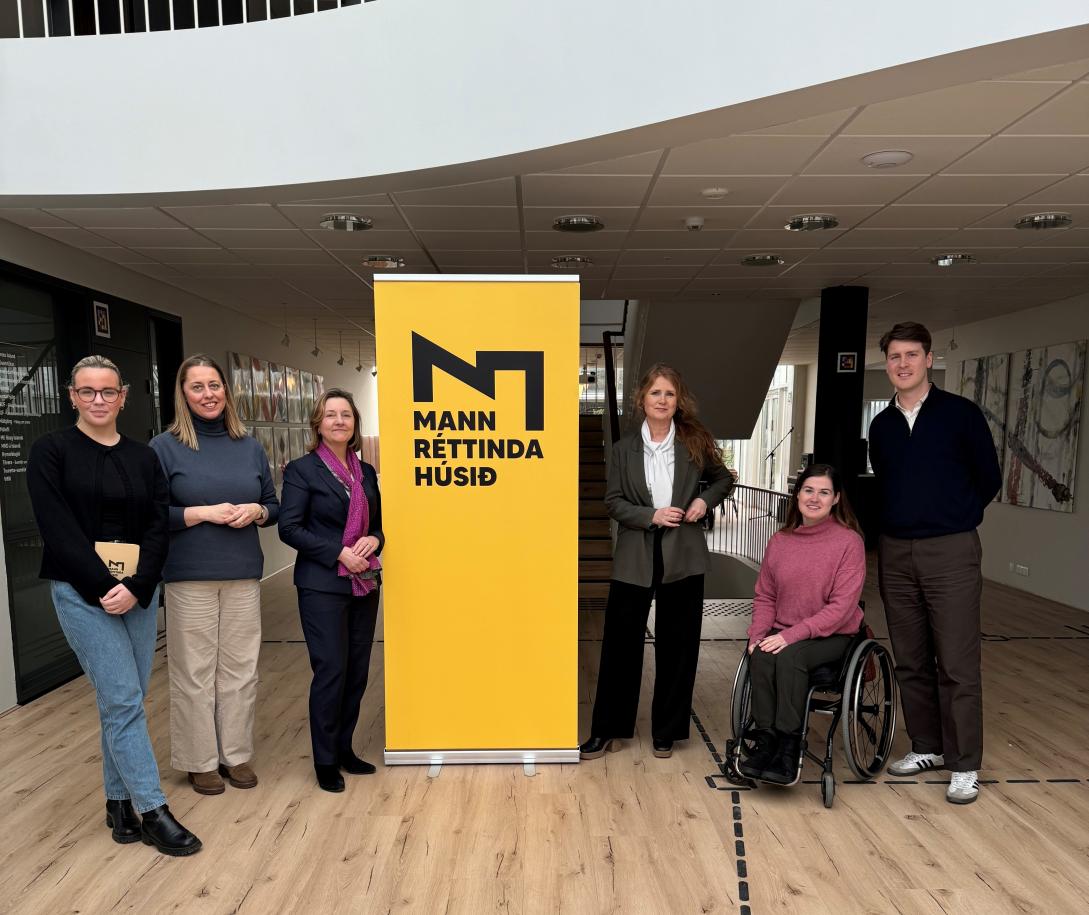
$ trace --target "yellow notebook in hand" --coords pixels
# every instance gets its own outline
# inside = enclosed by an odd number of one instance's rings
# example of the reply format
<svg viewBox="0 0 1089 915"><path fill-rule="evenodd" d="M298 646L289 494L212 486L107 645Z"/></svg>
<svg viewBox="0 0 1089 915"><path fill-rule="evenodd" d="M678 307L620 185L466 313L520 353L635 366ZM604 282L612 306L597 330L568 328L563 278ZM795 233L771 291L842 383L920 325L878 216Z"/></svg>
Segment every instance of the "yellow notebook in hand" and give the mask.
<svg viewBox="0 0 1089 915"><path fill-rule="evenodd" d="M94 545L96 552L106 566L109 572L115 579L120 580L135 573L138 565L140 549L138 544L119 542L96 541Z"/></svg>

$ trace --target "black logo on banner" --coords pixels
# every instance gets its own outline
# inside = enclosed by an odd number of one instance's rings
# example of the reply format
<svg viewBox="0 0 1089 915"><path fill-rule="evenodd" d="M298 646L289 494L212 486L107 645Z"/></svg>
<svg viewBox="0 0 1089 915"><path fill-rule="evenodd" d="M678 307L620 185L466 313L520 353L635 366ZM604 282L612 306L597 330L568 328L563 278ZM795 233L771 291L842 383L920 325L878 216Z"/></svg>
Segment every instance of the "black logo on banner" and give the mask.
<svg viewBox="0 0 1089 915"><path fill-rule="evenodd" d="M451 462L505 461L544 459L539 439L504 438L486 434L496 430L496 413L492 411L457 410L431 411L417 410L413 412L415 476L416 486L491 486L497 481L499 468L493 464L461 463L451 467ZM411 335L413 398L416 403L434 403L434 370L438 369L494 400L497 371L521 371L525 377L525 428L527 432L544 430L544 351L476 351L476 365L464 360L417 333Z"/></svg>
<svg viewBox="0 0 1089 915"><path fill-rule="evenodd" d="M494 400L497 371L522 371L525 375L525 415L527 431L539 431L544 429L544 351L477 351L477 365L469 363L413 331L412 335L413 399L418 402L434 402L433 368L437 368Z"/></svg>

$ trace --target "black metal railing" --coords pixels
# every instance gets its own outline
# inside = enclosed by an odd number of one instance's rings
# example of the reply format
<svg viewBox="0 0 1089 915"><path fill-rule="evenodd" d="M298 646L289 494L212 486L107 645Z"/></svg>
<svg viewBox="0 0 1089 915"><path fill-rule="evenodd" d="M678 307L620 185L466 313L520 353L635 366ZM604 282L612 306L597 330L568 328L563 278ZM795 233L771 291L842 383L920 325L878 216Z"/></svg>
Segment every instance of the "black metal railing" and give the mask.
<svg viewBox="0 0 1089 915"><path fill-rule="evenodd" d="M713 552L733 554L744 557L758 564L762 562L768 542L784 523L790 498L789 494L737 484L728 500L714 512L713 521L708 522L707 539L708 548Z"/></svg>

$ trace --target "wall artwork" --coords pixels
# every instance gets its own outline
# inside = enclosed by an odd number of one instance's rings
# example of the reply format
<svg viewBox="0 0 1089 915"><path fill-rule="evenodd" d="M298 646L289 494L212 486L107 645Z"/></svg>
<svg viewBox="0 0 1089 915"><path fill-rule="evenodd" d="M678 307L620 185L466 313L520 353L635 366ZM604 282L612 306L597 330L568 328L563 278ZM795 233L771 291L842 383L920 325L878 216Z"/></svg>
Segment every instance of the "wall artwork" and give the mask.
<svg viewBox="0 0 1089 915"><path fill-rule="evenodd" d="M1011 504L1072 513L1079 430L1085 376L1087 344L1084 340L1016 352L1010 358L1010 380L1006 418L1007 428L1003 498Z"/></svg>
<svg viewBox="0 0 1089 915"><path fill-rule="evenodd" d="M300 423L305 421L302 409L302 395L300 383L301 371L288 366L285 370L287 390L288 421L292 423Z"/></svg>
<svg viewBox="0 0 1089 915"><path fill-rule="evenodd" d="M270 381L270 397L273 415L271 420L278 423L287 423L288 417L286 379L284 366L274 363L269 363Z"/></svg>
<svg viewBox="0 0 1089 915"><path fill-rule="evenodd" d="M976 403L983 412L991 432L1001 467L1005 466L1006 442L1006 414L1008 395L1010 354L996 354L965 360L961 363L960 394ZM1000 490L995 501L1001 501L1004 493Z"/></svg>
<svg viewBox="0 0 1089 915"><path fill-rule="evenodd" d="M315 403L314 386L314 377L311 372L301 371L300 382L302 409L302 421L308 422Z"/></svg>
<svg viewBox="0 0 1089 915"><path fill-rule="evenodd" d="M252 433L254 437L261 445L267 457L273 477L274 485L278 485L276 480L274 438L274 431L272 427L268 426L262 426L252 428Z"/></svg>
<svg viewBox="0 0 1089 915"><path fill-rule="evenodd" d="M290 428L290 450L291 460L297 459L306 453L306 447L310 439L309 430L298 428Z"/></svg>
<svg viewBox="0 0 1089 915"><path fill-rule="evenodd" d="M253 357L251 361L253 380L253 391L254 415L253 419L268 422L273 421L269 365L266 361Z"/></svg>
<svg viewBox="0 0 1089 915"><path fill-rule="evenodd" d="M253 380L250 357L236 353L230 353L228 372L230 376L229 381L240 421L247 422L256 419L253 408Z"/></svg>

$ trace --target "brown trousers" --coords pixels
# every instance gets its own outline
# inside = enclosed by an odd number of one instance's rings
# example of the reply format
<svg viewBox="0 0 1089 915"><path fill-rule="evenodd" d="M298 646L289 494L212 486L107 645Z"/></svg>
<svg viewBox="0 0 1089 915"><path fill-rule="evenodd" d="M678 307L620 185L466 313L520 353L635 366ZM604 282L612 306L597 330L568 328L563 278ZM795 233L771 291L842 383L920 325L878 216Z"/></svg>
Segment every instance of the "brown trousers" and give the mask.
<svg viewBox="0 0 1089 915"><path fill-rule="evenodd" d="M978 533L974 531L917 540L881 536L879 544L879 583L893 649L906 726L915 753L944 754L946 768L952 771L979 770L982 762L982 699L980 605L982 588L981 549Z"/></svg>

